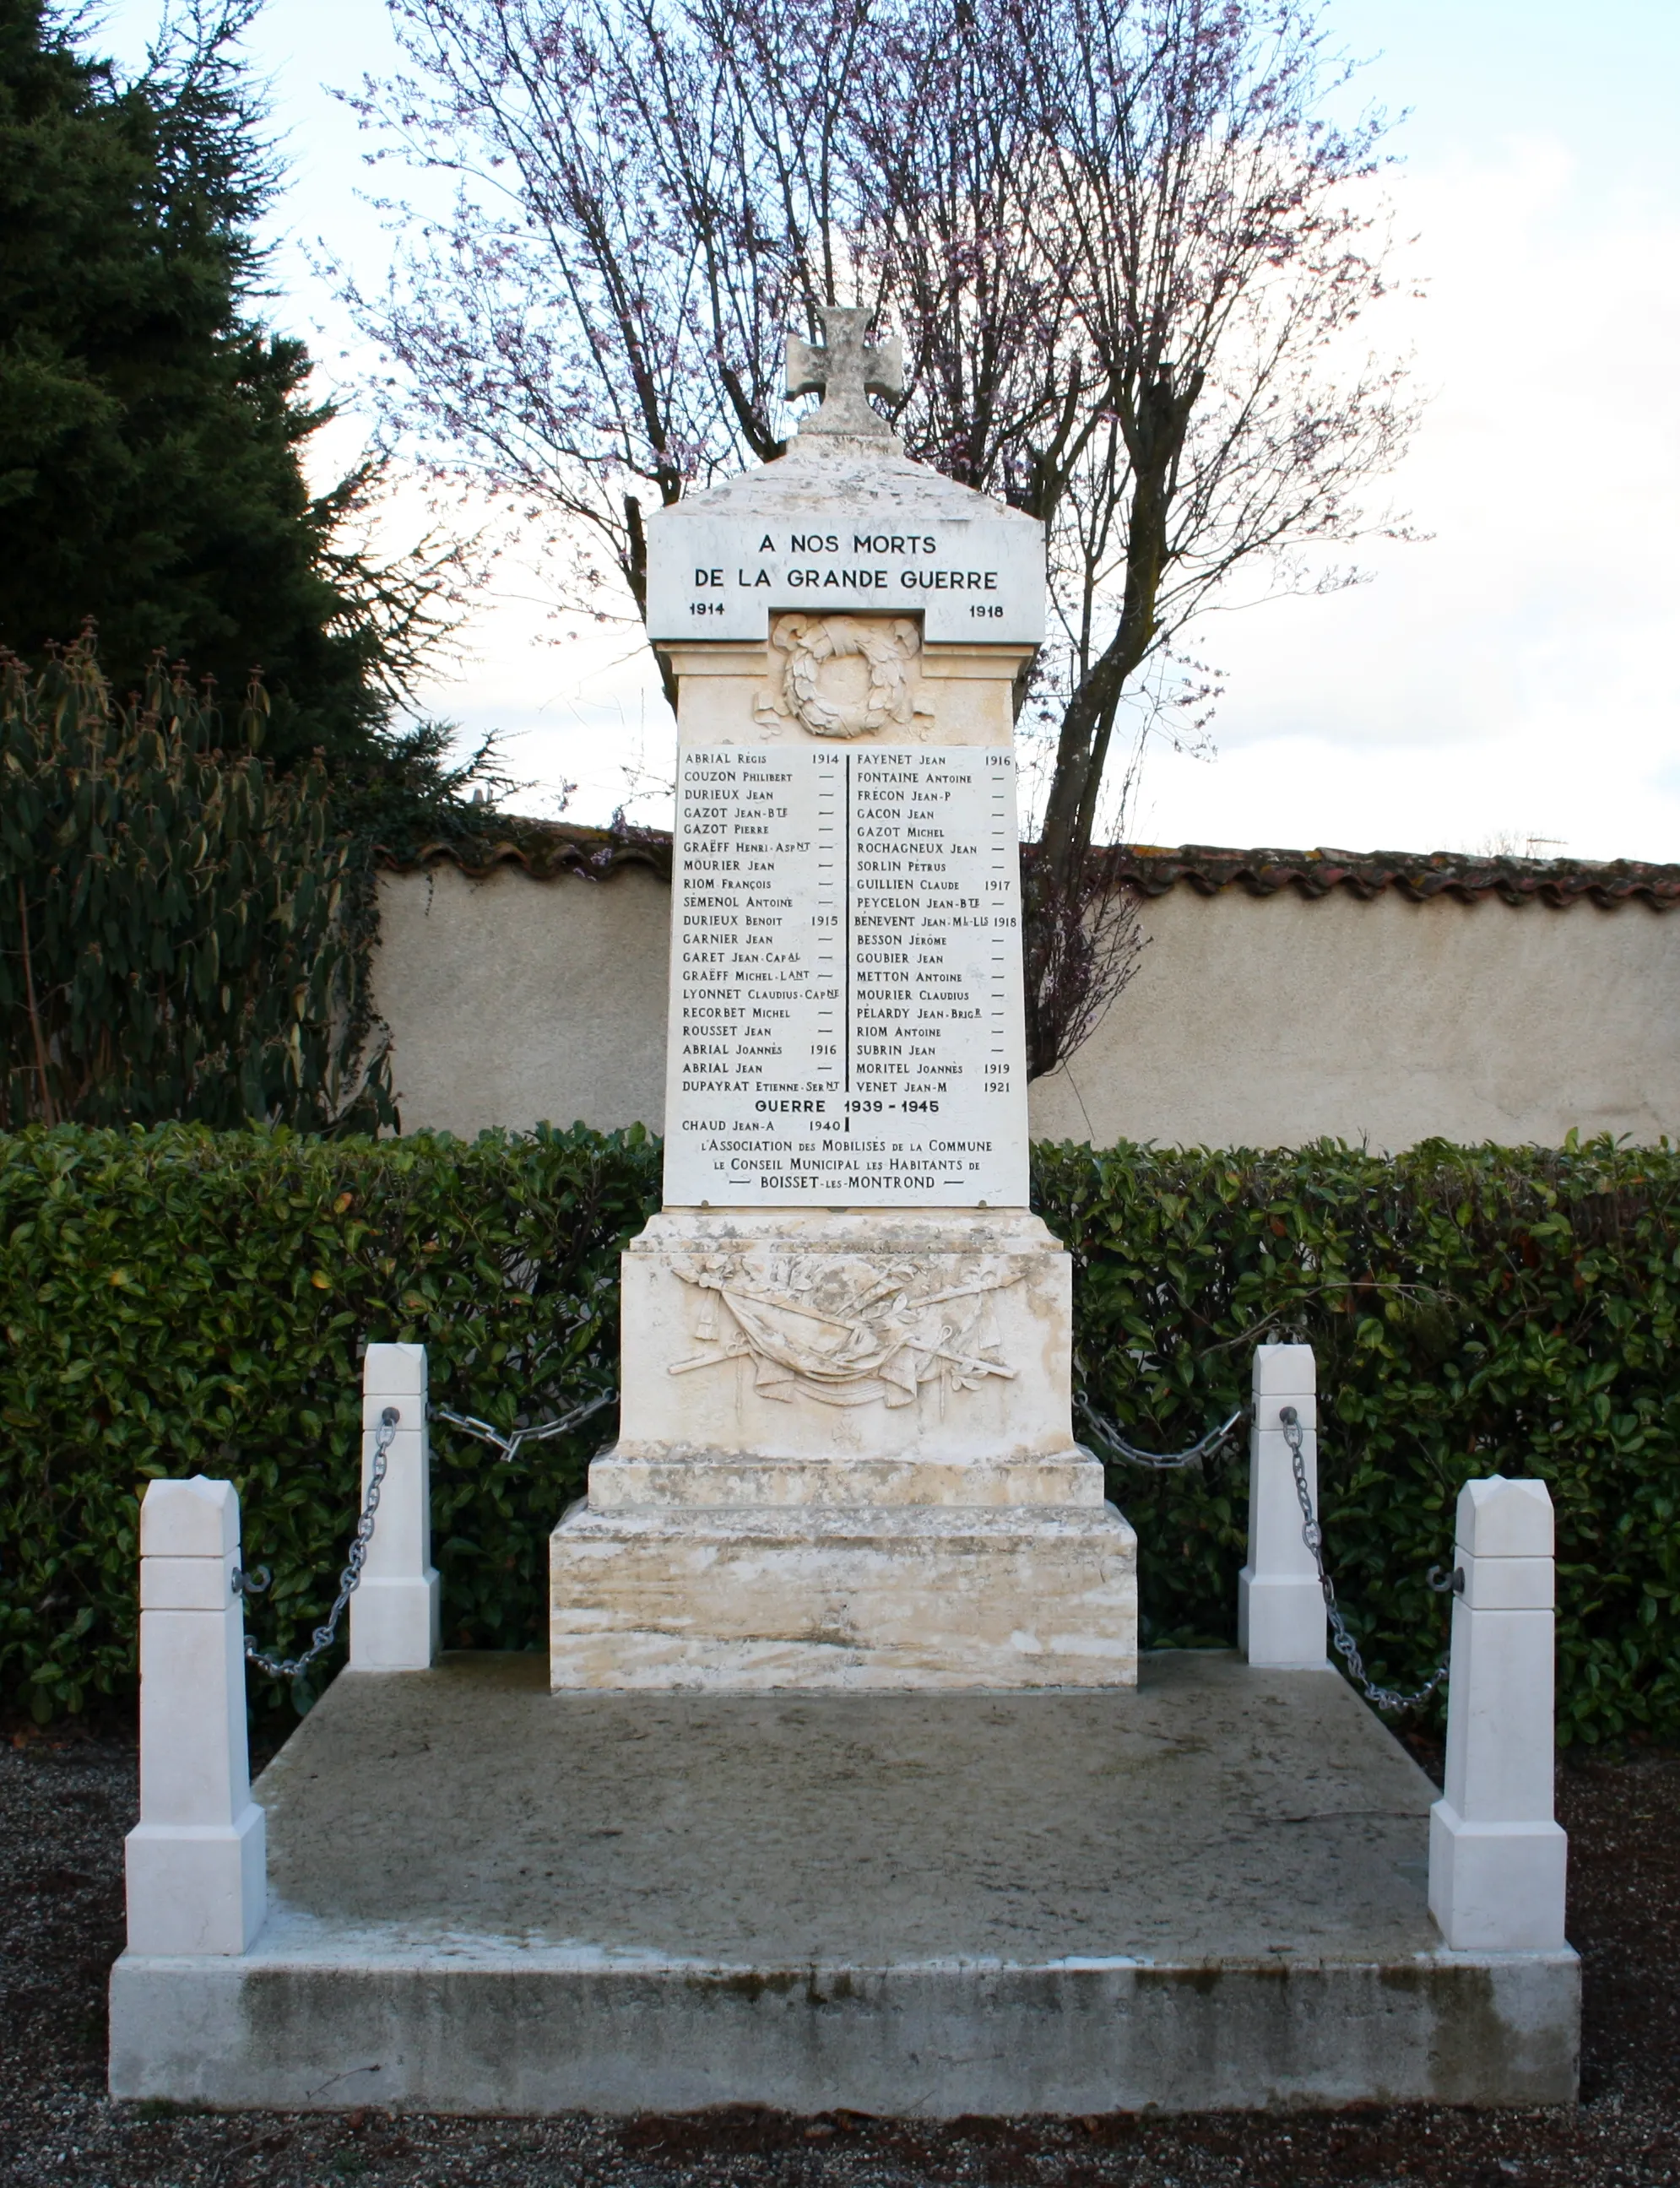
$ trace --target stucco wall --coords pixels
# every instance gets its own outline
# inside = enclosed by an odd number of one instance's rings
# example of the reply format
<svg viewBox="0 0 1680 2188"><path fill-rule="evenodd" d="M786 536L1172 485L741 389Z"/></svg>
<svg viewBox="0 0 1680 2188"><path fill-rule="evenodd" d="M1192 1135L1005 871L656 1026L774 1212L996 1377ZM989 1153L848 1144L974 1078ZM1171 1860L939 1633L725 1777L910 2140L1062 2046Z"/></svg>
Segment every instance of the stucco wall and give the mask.
<svg viewBox="0 0 1680 2188"><path fill-rule="evenodd" d="M1680 918L1631 901L1613 911L1443 898L1417 905L1391 889L1363 904L1343 889L1311 902L1289 891L1259 899L1234 888L1207 899L1181 886L1144 905L1142 929L1150 938L1137 978L1072 1066L1031 1089L1034 1132L1057 1138L1285 1145L1326 1134L1393 1148L1426 1136L1557 1143L1571 1126L1650 1140L1680 1129ZM432 1125L469 1135L489 1125L661 1123L670 891L640 868L602 881L533 880L515 867L474 882L448 866L382 879L377 1006L393 1029L396 1080L405 1129Z"/></svg>
<svg viewBox="0 0 1680 2188"><path fill-rule="evenodd" d="M1607 912L1587 902L1566 908L1440 897L1420 905L1390 889L1365 903L1340 889L1316 902L1287 891L1260 899L1232 888L1207 899L1181 887L1144 906L1147 946L1137 977L1085 1048L1034 1091L1034 1128L1048 1137L1155 1139L1164 1143L1288 1145L1326 1134L1392 1149L1428 1137L1557 1144L1570 1127L1653 1139L1680 1125L1680 920L1633 902Z"/></svg>
<svg viewBox="0 0 1680 2188"><path fill-rule="evenodd" d="M381 942L375 970L375 1007L393 1030L393 1076L403 1129L443 1128L467 1137L495 1125L525 1129L541 1120L562 1127L579 1119L602 1129L662 1121L670 887L644 870L630 868L598 883L569 877L539 882L508 866L478 881L445 864L422 873L381 877Z"/></svg>

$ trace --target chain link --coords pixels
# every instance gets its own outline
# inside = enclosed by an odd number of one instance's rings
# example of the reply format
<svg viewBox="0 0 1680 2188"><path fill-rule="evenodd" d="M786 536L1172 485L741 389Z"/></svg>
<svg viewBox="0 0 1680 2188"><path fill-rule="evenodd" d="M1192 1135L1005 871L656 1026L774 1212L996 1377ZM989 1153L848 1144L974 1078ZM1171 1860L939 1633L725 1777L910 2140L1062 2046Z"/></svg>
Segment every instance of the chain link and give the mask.
<svg viewBox="0 0 1680 2188"><path fill-rule="evenodd" d="M1450 1662L1445 1660L1425 1683L1409 1695L1382 1687L1367 1678L1360 1650L1343 1617L1323 1556L1322 1536L1306 1480L1303 1429L1295 1407L1283 1407L1279 1416L1291 1460L1295 1488L1303 1516L1302 1539L1314 1557L1335 1648L1373 1706L1390 1711L1414 1706L1428 1698L1448 1677ZM313 1632L311 1648L296 1659L278 1659L261 1652L247 1635L244 1649L246 1661L272 1676L297 1680L331 1645L349 1599L358 1586L373 1535L389 1451L401 1418L397 1408L386 1407L376 1430L368 1490L328 1620ZM1226 1440L1243 1417L1242 1410L1182 1452L1169 1454L1150 1452L1133 1445L1080 1394L1074 1406L1092 1429L1123 1459L1158 1471L1194 1465ZM499 1449L504 1463L513 1461L523 1442L544 1441L576 1425L616 1399L617 1392L606 1392L556 1419L504 1435L489 1423L436 1406L431 1413ZM256 1596L270 1585L267 1567L249 1573L236 1570L231 1582L235 1596ZM1458 1575L1440 1584L1431 1569L1430 1584L1444 1592L1457 1584Z"/></svg>
<svg viewBox="0 0 1680 2188"><path fill-rule="evenodd" d="M273 1677L298 1680L332 1644L348 1599L358 1586L373 1535L391 1446L401 1418L397 1407L385 1407L376 1430L367 1494L341 1576L340 1587L326 1622L313 1631L311 1648L295 1659L280 1659L262 1653L247 1636L244 1654L248 1663ZM512 1461L526 1441L540 1441L566 1431L616 1400L617 1392L608 1390L565 1415L537 1425L517 1428L505 1437L489 1423L439 1407L430 1407L431 1414L496 1446L505 1463ZM250 1572L236 1570L232 1582L234 1595L250 1598L265 1592L271 1582L268 1569L261 1566Z"/></svg>
<svg viewBox="0 0 1680 2188"><path fill-rule="evenodd" d="M1302 1538L1313 1555L1337 1653L1343 1656L1351 1677L1375 1707L1389 1711L1413 1707L1427 1699L1449 1677L1450 1660L1444 1660L1429 1680L1412 1693L1406 1694L1375 1684L1367 1675L1361 1653L1343 1617L1324 1559L1322 1527L1317 1520L1306 1479L1303 1430L1296 1407L1285 1405L1278 1414L1291 1458L1296 1492L1304 1519Z"/></svg>
<svg viewBox="0 0 1680 2188"><path fill-rule="evenodd" d="M500 1452L503 1463L513 1462L523 1443L544 1441L574 1427L594 1413L617 1401L617 1393L609 1390L564 1415L539 1424L516 1427L510 1435L505 1435L490 1424L476 1417L464 1416L439 1405L430 1407L431 1418L443 1420L495 1446Z"/></svg>
<svg viewBox="0 0 1680 2188"><path fill-rule="evenodd" d="M399 1410L388 1405L382 1412L376 1430L367 1494L351 1543L337 1593L327 1621L313 1630L311 1647L296 1659L279 1660L260 1652L248 1636L245 1642L246 1661L272 1676L296 1681L333 1643L341 1618L352 1593L358 1587L373 1534L382 1484L386 1472L389 1450L400 1421ZM258 1568L261 1578L236 1571L232 1581L235 1595L260 1593L268 1584L267 1568Z"/></svg>
<svg viewBox="0 0 1680 2188"><path fill-rule="evenodd" d="M1095 1410L1081 1392L1074 1395L1074 1406L1093 1432L1095 1441L1109 1446L1113 1454L1130 1463L1156 1470L1169 1470L1195 1465L1226 1440L1244 1417L1244 1410L1240 1408L1228 1420L1181 1452L1168 1454L1152 1452L1130 1443L1112 1421Z"/></svg>

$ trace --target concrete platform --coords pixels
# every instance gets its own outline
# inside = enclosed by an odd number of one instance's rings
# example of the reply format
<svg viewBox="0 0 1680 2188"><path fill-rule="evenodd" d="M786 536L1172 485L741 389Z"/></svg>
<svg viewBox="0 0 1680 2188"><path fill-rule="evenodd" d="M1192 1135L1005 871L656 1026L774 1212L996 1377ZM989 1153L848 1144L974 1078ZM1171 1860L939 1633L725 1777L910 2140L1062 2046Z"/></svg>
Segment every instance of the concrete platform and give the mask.
<svg viewBox="0 0 1680 2188"><path fill-rule="evenodd" d="M1334 1672L1265 1672L1218 1653L1146 1655L1136 1691L1031 1695L551 1695L542 1657L456 1655L427 1673L342 1674L263 1776L272 1908L253 1950L226 1960L122 1957L111 1982L112 2091L232 2106L629 2112L741 2102L905 2116L1333 2106L1358 2102L1559 2103L1576 2095L1580 1977L1576 1955L1450 1954L1426 1912L1429 1782Z"/></svg>

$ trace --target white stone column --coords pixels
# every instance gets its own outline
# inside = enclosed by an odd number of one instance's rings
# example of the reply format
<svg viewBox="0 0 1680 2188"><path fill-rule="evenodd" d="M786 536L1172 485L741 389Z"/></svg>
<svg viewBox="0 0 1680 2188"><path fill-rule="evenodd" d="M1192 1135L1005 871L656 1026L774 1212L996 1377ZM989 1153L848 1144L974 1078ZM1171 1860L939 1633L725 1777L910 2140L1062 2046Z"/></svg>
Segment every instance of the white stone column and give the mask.
<svg viewBox="0 0 1680 2188"><path fill-rule="evenodd" d="M1071 1416L1071 1260L1029 1204L1013 727L1019 685L1045 633L1043 527L911 460L864 398L865 307L826 307L825 409L792 437L786 454L649 516L647 629L678 688L678 753L663 1206L623 1254L619 1437L550 1539L550 1680L555 1689L756 1691L1117 1687L1136 1682L1136 1536L1105 1497L1102 1466L1074 1441Z"/></svg>
<svg viewBox="0 0 1680 2188"><path fill-rule="evenodd" d="M1552 1501L1542 1480L1496 1476L1467 1483L1457 1502L1456 1561L1465 1582L1453 1604L1445 1792L1430 1813L1429 1907L1450 1948L1466 1950L1545 1951L1564 1946L1567 1840L1553 1817L1554 1722L1554 1549Z"/></svg>
<svg viewBox="0 0 1680 2188"><path fill-rule="evenodd" d="M1305 1470L1315 1514L1317 1510L1316 1362L1311 1347L1303 1345L1266 1345L1256 1347L1253 1362L1249 1558L1239 1576L1238 1644L1252 1665L1316 1668L1328 1663L1326 1610L1316 1562L1303 1537L1304 1523L1281 1416L1283 1407L1293 1406L1302 1427Z"/></svg>
<svg viewBox="0 0 1680 2188"><path fill-rule="evenodd" d="M197 1476L187 1480L154 1480L145 1492L140 1516L140 1822L126 1840L128 1947L140 1954L237 1954L247 1949L262 1923L266 1903L265 1812L250 1799L242 1607L232 1583L240 1555L239 1505L232 1483Z"/></svg>
<svg viewBox="0 0 1680 2188"><path fill-rule="evenodd" d="M433 1661L439 1648L439 1578L431 1562L427 1356L423 1345L369 1344L364 1364L362 1496L365 1503L382 1414L393 1407L400 1416L390 1446L373 1535L359 1585L350 1599L350 1668L358 1671L426 1670Z"/></svg>

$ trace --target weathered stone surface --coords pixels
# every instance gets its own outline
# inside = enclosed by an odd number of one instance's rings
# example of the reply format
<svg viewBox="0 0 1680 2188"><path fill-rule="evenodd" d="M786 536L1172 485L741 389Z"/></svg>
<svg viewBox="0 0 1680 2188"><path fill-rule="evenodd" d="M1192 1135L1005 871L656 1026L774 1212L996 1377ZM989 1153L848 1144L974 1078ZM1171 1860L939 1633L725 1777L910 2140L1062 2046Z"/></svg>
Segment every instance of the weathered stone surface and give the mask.
<svg viewBox="0 0 1680 2188"><path fill-rule="evenodd" d="M1013 696L1017 680L1033 656L1033 646L971 642L924 643L906 665L909 719L859 730L844 742L858 752L905 745L967 745L1006 750L1012 745ZM756 642L674 642L662 648L679 680L679 721L684 751L696 751L719 745L772 747L804 741L809 734L786 708L786 650ZM776 617L772 627L780 636L792 622L809 623L809 617ZM876 617L837 615L831 619L869 625ZM840 693L839 670L830 672Z"/></svg>
<svg viewBox="0 0 1680 2188"><path fill-rule="evenodd" d="M1446 1952L1424 1904L1429 1783L1336 1673L1256 1671L1222 1655L1146 1655L1136 1689L1084 1695L551 1696L540 1658L448 1657L429 1673L341 1676L256 1787L268 1812L273 1904L268 1927L243 1960L123 1958L112 1979L112 2085L118 2095L273 2107L639 2112L742 2101L904 2116L1421 2102L1564 2103L1575 2095L1580 1971L1573 1954Z"/></svg>
<svg viewBox="0 0 1680 2188"><path fill-rule="evenodd" d="M817 392L824 398L818 410L800 421L799 432L890 437L888 422L866 403L866 394L875 392L892 399L905 393L902 338L894 335L871 347L865 339L876 307L869 305L846 307L825 303L817 307L824 329L825 344L816 348L795 335L787 336L786 395L791 399Z"/></svg>
<svg viewBox="0 0 1680 2188"><path fill-rule="evenodd" d="M900 1505L832 1508L803 1501L798 1508L578 1508L553 1537L550 1672L556 1689L1011 1689L1134 1684L1136 1675L1136 1541L1113 1507Z"/></svg>
<svg viewBox="0 0 1680 2188"><path fill-rule="evenodd" d="M837 751L803 733L798 745L702 747L680 754L664 1179L666 1204L691 1206L1023 1207L1029 1194L1019 885L1013 763L1010 754L963 745Z"/></svg>
<svg viewBox="0 0 1680 2188"><path fill-rule="evenodd" d="M550 1662L556 1688L1013 1688L1127 1684L1136 1678L1136 1544L1132 1531L1103 1497L1102 1468L1071 1436L1068 1352L1070 1261L1039 1219L1023 1212L777 1213L665 1210L624 1255L620 1441L590 1468L589 1502L569 1514L551 1538Z"/></svg>
<svg viewBox="0 0 1680 2188"><path fill-rule="evenodd" d="M1542 1480L1495 1475L1464 1484L1457 1499L1455 1560L1463 1585L1453 1599L1445 1786L1431 1815L1430 1909L1451 1944L1474 1949L1541 1949L1560 1947L1564 1940L1567 1839L1554 1817L1555 1525L1549 1492Z"/></svg>
<svg viewBox="0 0 1680 2188"><path fill-rule="evenodd" d="M1293 1458L1281 1417L1284 1407L1294 1410L1302 1434L1301 1460L1309 1502L1318 1509L1316 1446L1316 1367L1311 1346L1294 1344L1261 1344L1254 1352L1249 1438L1249 1555L1238 1576L1237 1644L1251 1664L1303 1668L1323 1665L1328 1656L1328 1618L1317 1561L1305 1537Z"/></svg>
<svg viewBox="0 0 1680 2188"><path fill-rule="evenodd" d="M264 1812L251 1800L245 1711L242 1602L233 1582L240 1556L239 1503L232 1483L198 1476L151 1481L140 1511L140 1819L125 1839L127 1934L132 1949L151 1954L239 1954L249 1945L264 1916Z"/></svg>
<svg viewBox="0 0 1680 2188"><path fill-rule="evenodd" d="M923 1459L950 1463L1077 1457L1071 1426L1071 1260L1040 1219L1023 1211L790 1212L667 1210L652 1219L624 1254L620 1433L617 1458L670 1461L690 1453L730 1452L781 1460Z"/></svg>
<svg viewBox="0 0 1680 2188"><path fill-rule="evenodd" d="M649 517L648 634L657 644L764 639L771 612L858 609L921 613L929 641L989 640L1034 646L1042 639L1045 610L1043 532L1036 522L909 460L892 437L798 436L781 461L752 469Z"/></svg>
<svg viewBox="0 0 1680 2188"><path fill-rule="evenodd" d="M999 1688L1127 1685L1136 1677L1136 1540L1071 1434L1071 1265L1029 1213L1012 723L1019 680L1044 629L1040 527L907 460L864 400L889 358L865 349L867 313L830 313L830 351L792 357L799 384L825 389L824 413L787 457L658 516L650 531L650 630L677 679L679 738L663 1211L623 1256L620 1439L551 1538L550 1674L556 1689Z"/></svg>

